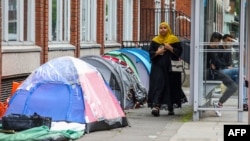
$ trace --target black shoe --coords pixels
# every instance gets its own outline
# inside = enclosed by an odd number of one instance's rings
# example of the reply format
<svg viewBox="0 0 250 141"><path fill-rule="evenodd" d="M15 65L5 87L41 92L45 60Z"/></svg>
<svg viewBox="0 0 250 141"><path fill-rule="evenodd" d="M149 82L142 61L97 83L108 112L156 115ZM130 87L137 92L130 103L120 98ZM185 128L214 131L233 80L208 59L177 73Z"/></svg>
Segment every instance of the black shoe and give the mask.
<svg viewBox="0 0 250 141"><path fill-rule="evenodd" d="M161 110L157 107L154 107L152 110L151 114L155 116L156 117L160 116L160 111L158 110Z"/></svg>
<svg viewBox="0 0 250 141"><path fill-rule="evenodd" d="M174 115L175 113L174 114L174 109L173 105L169 105L171 106L168 106L168 115Z"/></svg>
<svg viewBox="0 0 250 141"><path fill-rule="evenodd" d="M174 115L176 114L172 111L170 111L169 110L168 115Z"/></svg>

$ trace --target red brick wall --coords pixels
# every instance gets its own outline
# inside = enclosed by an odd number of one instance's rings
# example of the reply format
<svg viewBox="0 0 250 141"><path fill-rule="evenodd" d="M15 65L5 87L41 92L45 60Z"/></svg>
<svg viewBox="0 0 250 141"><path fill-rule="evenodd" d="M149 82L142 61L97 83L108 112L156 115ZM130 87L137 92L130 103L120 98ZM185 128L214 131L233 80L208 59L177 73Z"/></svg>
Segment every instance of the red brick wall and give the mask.
<svg viewBox="0 0 250 141"><path fill-rule="evenodd" d="M176 10L181 12L185 14L186 16L190 18L191 16L191 0L176 0ZM186 20L180 20L180 25L181 25L180 29L180 33L179 34L188 39L190 39L191 29L191 22L189 22Z"/></svg>
<svg viewBox="0 0 250 141"><path fill-rule="evenodd" d="M140 3L140 15L141 13L140 20L140 39L138 39L142 41L146 40L146 41L151 39L154 35L154 28L159 25L155 25L155 18L154 9L155 7L154 0L141 0ZM176 11L179 12L183 13L188 17L190 17L191 13L191 0L176 0ZM190 35L190 22L187 22L187 20L183 21L184 20L180 21L180 31L178 34L181 36L186 35ZM163 9L165 0L161 0L161 5ZM165 15L163 14L166 12L162 11L161 14L162 17L160 18L164 19ZM169 22L172 23L176 23L174 22ZM160 12L159 10L158 12Z"/></svg>
<svg viewBox="0 0 250 141"><path fill-rule="evenodd" d="M154 8L154 0L141 0L140 3L141 8Z"/></svg>
<svg viewBox="0 0 250 141"><path fill-rule="evenodd" d="M191 0L176 0L176 10L179 11L183 12L185 14L190 17L191 15Z"/></svg>
<svg viewBox="0 0 250 141"><path fill-rule="evenodd" d="M100 53L101 55L104 54L104 24L105 26L104 19L104 11L105 5L104 7L105 1L106 0L98 0L97 3L97 29L96 33L97 37L97 43L101 45Z"/></svg>
<svg viewBox="0 0 250 141"><path fill-rule="evenodd" d="M141 11L140 16L141 14L140 19L140 38L139 40L143 41L148 40L149 37L146 35L150 35L149 34L154 32L155 21L154 20L154 13L153 13L149 15L147 15L148 12L149 11L144 9L148 9L152 8L151 9L155 7L154 0L141 0L140 3L140 13ZM144 17L147 16L146 18ZM147 32L149 33L146 33Z"/></svg>
<svg viewBox="0 0 250 141"><path fill-rule="evenodd" d="M77 17L80 17L80 1L78 0L71 0L71 16L70 27L71 25L70 30L70 35L71 35L70 39L70 43L76 47L75 54L76 57L80 57L80 18Z"/></svg>
<svg viewBox="0 0 250 141"><path fill-rule="evenodd" d="M117 3L117 40L120 44L122 42L123 36L123 0L118 0Z"/></svg>
<svg viewBox="0 0 250 141"><path fill-rule="evenodd" d="M36 40L35 39L36 45L40 46L42 50L41 53L41 64L42 64L48 61L48 0L36 0L35 11L35 22L36 36L35 34Z"/></svg>
<svg viewBox="0 0 250 141"><path fill-rule="evenodd" d="M139 33L138 28L139 21L138 17L139 19L138 12L138 1L134 0L133 3L133 39L134 41L138 41L139 40L138 37L138 31Z"/></svg>

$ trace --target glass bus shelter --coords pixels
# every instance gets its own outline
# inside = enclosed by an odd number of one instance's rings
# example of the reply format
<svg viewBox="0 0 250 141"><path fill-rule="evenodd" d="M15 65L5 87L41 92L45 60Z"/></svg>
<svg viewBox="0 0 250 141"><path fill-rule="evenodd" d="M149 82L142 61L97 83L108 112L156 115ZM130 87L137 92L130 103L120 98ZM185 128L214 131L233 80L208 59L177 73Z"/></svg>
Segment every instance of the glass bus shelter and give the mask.
<svg viewBox="0 0 250 141"><path fill-rule="evenodd" d="M191 100L193 103L193 120L198 120L208 111L212 111L215 116L219 116L223 115L223 111L234 111L238 116L238 122L242 121L243 107L247 100L248 89L245 86L245 78L248 78L248 63L249 65L248 52L249 44L247 38L249 38L248 26L249 22L248 19L249 7L246 0L192 0L192 14L191 27L192 31L191 36L191 49L190 54L191 58L190 69L190 86ZM214 32L216 32L213 37L215 37L220 34L224 37L230 36L230 40L210 40ZM229 71L234 70L238 72L231 75L225 71ZM231 78L231 81L227 80Z"/></svg>

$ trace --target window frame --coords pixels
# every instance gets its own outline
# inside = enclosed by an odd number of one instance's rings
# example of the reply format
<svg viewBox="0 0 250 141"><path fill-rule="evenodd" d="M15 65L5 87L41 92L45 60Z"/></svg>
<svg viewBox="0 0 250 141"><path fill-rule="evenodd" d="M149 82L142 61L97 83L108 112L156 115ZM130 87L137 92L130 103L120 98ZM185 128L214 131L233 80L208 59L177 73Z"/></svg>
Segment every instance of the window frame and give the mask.
<svg viewBox="0 0 250 141"><path fill-rule="evenodd" d="M124 14L124 18L123 16L124 20L122 21L124 21L123 30L123 40L132 40L133 38L133 18L130 17L133 17L133 0L126 0L128 1L123 1L124 3L123 2L124 6L123 12Z"/></svg>
<svg viewBox="0 0 250 141"><path fill-rule="evenodd" d="M27 29L27 39L28 40L24 41L24 28L23 30L24 24L24 0L16 0L16 5L17 17L16 21L17 25L16 37L15 41L10 41L9 36L9 30L8 32L9 26L9 18L8 20L9 14L9 1L7 0L2 0L2 41L2 45L34 45L35 43L35 1L33 0L27 0L28 5L27 20Z"/></svg>
<svg viewBox="0 0 250 141"><path fill-rule="evenodd" d="M111 0L105 0L104 17L105 17L104 20L105 27L104 30L104 41L107 42L117 42L117 13L118 15L117 10L117 1ZM108 11L105 10L108 9Z"/></svg>
<svg viewBox="0 0 250 141"><path fill-rule="evenodd" d="M97 41L97 33L96 35L97 27L97 10L96 12L97 6L97 1L95 0L81 0L80 3L80 41L84 43L96 43ZM84 27L83 18L85 18L87 19L85 20L90 22L86 22L86 27ZM84 13L84 8L86 8L86 12L88 13ZM85 36L85 40L84 38Z"/></svg>
<svg viewBox="0 0 250 141"><path fill-rule="evenodd" d="M71 4L70 0L55 0L57 1L56 6L57 4L57 14L56 12L57 17L56 22L56 33L58 33L55 40L53 39L52 24L52 4L53 0L49 0L49 20L48 18L49 28L48 37L49 43L69 43L70 41L70 30L71 10ZM62 32L62 29L64 29L64 32ZM67 15L65 16L63 18L63 15ZM62 10L65 9L67 10Z"/></svg>
<svg viewBox="0 0 250 141"><path fill-rule="evenodd" d="M161 0L155 0L155 8L157 12L155 14L155 25L159 25L161 21ZM153 34L157 35L159 33L159 29L157 28L155 28L155 33Z"/></svg>

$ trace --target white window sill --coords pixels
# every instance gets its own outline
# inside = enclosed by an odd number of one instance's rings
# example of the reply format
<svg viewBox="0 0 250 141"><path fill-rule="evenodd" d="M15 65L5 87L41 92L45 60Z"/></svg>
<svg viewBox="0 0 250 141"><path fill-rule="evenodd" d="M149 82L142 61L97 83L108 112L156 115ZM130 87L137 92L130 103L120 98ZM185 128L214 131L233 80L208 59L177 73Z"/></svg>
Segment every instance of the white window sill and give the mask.
<svg viewBox="0 0 250 141"><path fill-rule="evenodd" d="M41 51L41 47L34 45L21 45L23 46L19 45L21 46L15 45L9 45L7 46L2 46L2 52L5 53L9 53L24 52L39 52Z"/></svg>
<svg viewBox="0 0 250 141"><path fill-rule="evenodd" d="M121 47L121 44L116 42L111 42L109 43L105 43L104 46L107 47Z"/></svg>
<svg viewBox="0 0 250 141"><path fill-rule="evenodd" d="M82 48L99 48L102 46L100 44L94 43L81 43L80 46Z"/></svg>
<svg viewBox="0 0 250 141"><path fill-rule="evenodd" d="M74 46L70 44L51 44L48 46L50 51L55 50L75 50L75 46Z"/></svg>

